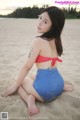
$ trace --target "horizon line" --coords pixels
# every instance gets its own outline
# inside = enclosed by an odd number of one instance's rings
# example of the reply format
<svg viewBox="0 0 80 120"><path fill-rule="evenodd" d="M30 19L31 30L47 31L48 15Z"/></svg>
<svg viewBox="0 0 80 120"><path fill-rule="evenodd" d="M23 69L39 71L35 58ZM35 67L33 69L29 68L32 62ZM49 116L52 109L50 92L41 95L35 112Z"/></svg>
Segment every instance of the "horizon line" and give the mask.
<svg viewBox="0 0 80 120"><path fill-rule="evenodd" d="M0 12L0 15L7 15L15 11L16 9L21 8L26 8L30 7L33 8L35 6L39 8L43 7L44 6L54 6L58 7L62 9L63 8L70 8L68 7L72 8L70 7L75 8L76 8L76 11L80 11L80 7L75 7L77 6L73 7L70 5L65 6L67 7L63 6L60 6L62 7L55 5L51 5L47 4L39 5L35 4L33 5L29 6L31 5L27 6L18 6L6 7L2 9L0 9L0 11L4 11L2 12Z"/></svg>

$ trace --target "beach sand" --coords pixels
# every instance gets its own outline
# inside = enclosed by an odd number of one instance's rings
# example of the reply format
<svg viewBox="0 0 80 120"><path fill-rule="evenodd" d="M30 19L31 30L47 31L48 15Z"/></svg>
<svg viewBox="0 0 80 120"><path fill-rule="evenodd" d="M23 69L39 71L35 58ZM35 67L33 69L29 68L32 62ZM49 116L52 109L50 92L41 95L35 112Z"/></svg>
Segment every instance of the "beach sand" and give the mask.
<svg viewBox="0 0 80 120"><path fill-rule="evenodd" d="M0 97L0 112L8 112L8 114L9 120L35 120L80 120L80 20L74 19L76 20L66 20L64 29L61 36L63 45L64 55L61 56L61 59L63 59L63 62L58 64L58 68L64 79L66 81L72 82L74 86L74 91L72 92L64 92L55 100L49 103L43 103L36 101L36 103L40 110L40 113L31 117L28 115L27 110L27 106L17 93L7 97L1 97L1 94ZM11 19L7 18L5 19L0 19L0 93L4 90L15 81L17 77L22 66L26 60L27 56L28 53L30 48L30 44L37 34L36 33L36 25L35 27L37 20L35 19ZM32 69L30 71L28 75L30 75L31 72L36 73L36 69L35 64Z"/></svg>

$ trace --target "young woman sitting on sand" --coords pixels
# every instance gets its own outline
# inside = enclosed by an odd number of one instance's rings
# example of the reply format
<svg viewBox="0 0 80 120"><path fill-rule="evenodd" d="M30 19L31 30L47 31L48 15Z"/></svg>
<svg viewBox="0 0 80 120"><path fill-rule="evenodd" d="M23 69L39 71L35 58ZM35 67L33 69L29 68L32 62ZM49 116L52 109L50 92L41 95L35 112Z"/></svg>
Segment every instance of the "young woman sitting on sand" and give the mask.
<svg viewBox="0 0 80 120"><path fill-rule="evenodd" d="M73 89L73 88L72 84L68 84L64 82L63 78L59 72L57 68L57 63L63 61L57 56L61 56L63 52L63 50L61 40L61 33L63 29L65 21L65 17L63 11L57 7L53 6L52 6L43 10L39 16L38 20L37 31L40 35L41 36L38 36L33 40L31 49L28 56L26 61L22 68L18 77L15 83L13 84L6 90L0 95L4 96L8 96L17 91L18 93L25 102L27 103L28 107L28 111L30 115L38 114L39 110L35 103L35 100L38 100L42 102L49 102L53 100L58 96L64 91L72 91ZM34 80L28 77L26 77L29 72L34 64L35 63L36 63L37 71L35 77L34 75Z"/></svg>

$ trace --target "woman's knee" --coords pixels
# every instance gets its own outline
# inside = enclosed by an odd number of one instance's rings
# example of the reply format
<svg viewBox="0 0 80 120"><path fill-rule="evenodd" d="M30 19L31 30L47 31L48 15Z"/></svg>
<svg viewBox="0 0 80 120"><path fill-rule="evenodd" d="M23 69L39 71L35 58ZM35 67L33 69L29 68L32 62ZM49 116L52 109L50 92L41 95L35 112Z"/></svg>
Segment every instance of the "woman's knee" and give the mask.
<svg viewBox="0 0 80 120"><path fill-rule="evenodd" d="M27 77L22 81L22 85L28 84L27 83L29 80L30 79L32 78Z"/></svg>
<svg viewBox="0 0 80 120"><path fill-rule="evenodd" d="M23 82L21 86L22 86L23 90L24 88L26 92L30 95L30 94L35 96L36 99L40 101L43 101L41 98L36 92L33 86L33 80L29 79L31 78L26 77ZM20 93L20 88L19 91Z"/></svg>

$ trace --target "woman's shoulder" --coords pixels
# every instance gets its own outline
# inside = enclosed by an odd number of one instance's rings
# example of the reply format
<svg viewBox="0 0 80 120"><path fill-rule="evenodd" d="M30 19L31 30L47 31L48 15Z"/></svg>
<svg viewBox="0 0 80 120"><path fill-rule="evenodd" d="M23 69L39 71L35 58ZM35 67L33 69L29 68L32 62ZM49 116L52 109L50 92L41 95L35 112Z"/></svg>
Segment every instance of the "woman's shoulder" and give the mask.
<svg viewBox="0 0 80 120"><path fill-rule="evenodd" d="M41 37L35 37L32 42L33 43L37 43L39 45L45 43L43 42L48 42L46 41Z"/></svg>
<svg viewBox="0 0 80 120"><path fill-rule="evenodd" d="M31 48L32 46L36 47L41 48L41 47L43 44L42 39L39 37L35 37L34 39L33 37L31 44Z"/></svg>

